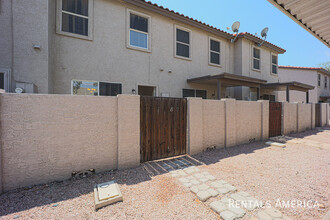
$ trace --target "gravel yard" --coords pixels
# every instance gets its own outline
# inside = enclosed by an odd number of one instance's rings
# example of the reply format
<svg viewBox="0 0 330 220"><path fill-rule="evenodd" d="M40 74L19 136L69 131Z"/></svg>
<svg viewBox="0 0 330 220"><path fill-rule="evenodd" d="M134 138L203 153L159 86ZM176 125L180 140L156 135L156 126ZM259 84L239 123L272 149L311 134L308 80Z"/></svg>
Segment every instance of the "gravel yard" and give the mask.
<svg viewBox="0 0 330 220"><path fill-rule="evenodd" d="M207 206L215 197L204 203L199 201L195 195L169 174L151 176L141 165L140 167L121 171L113 171L78 180L61 182L8 192L0 196L0 219L101 219L105 218L116 219L220 219L218 215ZM321 219L329 209L330 205L329 185L330 175L330 130L320 131L315 130L289 136L298 138L288 142L286 148L270 147L261 142L238 146L226 149L216 149L193 156L203 164L198 167L209 172L218 179L223 179L235 186L238 191L244 191L263 201L270 201L274 206L278 198L285 201L289 200L316 201L324 207L318 208L277 208L283 213L293 219ZM94 208L93 187L95 183L105 182L115 179L119 184L125 201L100 209L95 213ZM249 219L253 213L248 213L243 219Z"/></svg>

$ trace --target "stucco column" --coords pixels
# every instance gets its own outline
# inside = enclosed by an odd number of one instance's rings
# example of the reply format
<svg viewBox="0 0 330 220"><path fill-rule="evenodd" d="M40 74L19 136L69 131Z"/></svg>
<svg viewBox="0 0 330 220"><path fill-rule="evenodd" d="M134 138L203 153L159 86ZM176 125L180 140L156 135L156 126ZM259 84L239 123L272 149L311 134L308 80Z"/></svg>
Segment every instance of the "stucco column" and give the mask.
<svg viewBox="0 0 330 220"><path fill-rule="evenodd" d="M118 157L118 169L122 169L136 167L140 164L140 96L134 95L118 95Z"/></svg>
<svg viewBox="0 0 330 220"><path fill-rule="evenodd" d="M315 127L315 103L310 103L311 105L311 129L314 129Z"/></svg>
<svg viewBox="0 0 330 220"><path fill-rule="evenodd" d="M1 145L2 141L2 136L1 138L2 133L2 129L1 120L0 121L0 195L2 194L3 190L2 172L3 168L2 170L2 143ZM2 98L0 93L0 115L2 111L1 110L1 102L2 100L1 101ZM1 114L0 117L1 119Z"/></svg>
<svg viewBox="0 0 330 220"><path fill-rule="evenodd" d="M326 103L326 125L330 125L329 120L329 109L330 107L328 103Z"/></svg>
<svg viewBox="0 0 330 220"><path fill-rule="evenodd" d="M236 144L236 100L234 99L223 99L221 100L225 101L225 146L228 147L235 146Z"/></svg>
<svg viewBox="0 0 330 220"><path fill-rule="evenodd" d="M187 125L187 137L188 149L187 151L189 155L192 155L201 152L201 150L203 146L203 100L200 98L187 98L187 118L188 116Z"/></svg>
<svg viewBox="0 0 330 220"><path fill-rule="evenodd" d="M265 140L269 138L269 100L258 100L257 103L258 101L261 105L261 140Z"/></svg>

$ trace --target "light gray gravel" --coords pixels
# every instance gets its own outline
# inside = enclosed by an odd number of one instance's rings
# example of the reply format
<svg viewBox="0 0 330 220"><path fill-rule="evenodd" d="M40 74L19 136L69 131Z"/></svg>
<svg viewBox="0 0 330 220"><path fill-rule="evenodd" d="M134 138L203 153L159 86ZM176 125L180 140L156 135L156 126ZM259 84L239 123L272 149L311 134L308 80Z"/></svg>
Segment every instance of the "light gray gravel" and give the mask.
<svg viewBox="0 0 330 220"><path fill-rule="evenodd" d="M150 177L148 172L142 166L138 168L104 173L80 180L68 181L35 187L26 190L22 189L6 193L0 196L0 219L101 219L105 218L112 219L219 219L219 215L210 209L209 204L213 202L215 198L211 198L204 203L199 201L194 193L192 193L170 174L166 174ZM214 150L195 155L195 158L207 164L200 167L218 179L225 180L236 187L238 191L244 191L259 200L269 200L274 201L278 198L282 200L290 200L297 199L304 200L313 199L324 205L325 209L278 209L283 213L293 219L321 219L326 213L330 206L329 188L330 172L330 131L319 132L311 131L295 136L304 138L307 142L302 144L288 143L286 148L270 147L262 143L255 143L224 149ZM93 188L95 183L107 182L115 179L119 184L125 201L103 208L96 212L94 211ZM243 219L248 219L253 216L245 215ZM313 144L308 146L308 140L312 140ZM320 142L320 146L315 146L315 141Z"/></svg>

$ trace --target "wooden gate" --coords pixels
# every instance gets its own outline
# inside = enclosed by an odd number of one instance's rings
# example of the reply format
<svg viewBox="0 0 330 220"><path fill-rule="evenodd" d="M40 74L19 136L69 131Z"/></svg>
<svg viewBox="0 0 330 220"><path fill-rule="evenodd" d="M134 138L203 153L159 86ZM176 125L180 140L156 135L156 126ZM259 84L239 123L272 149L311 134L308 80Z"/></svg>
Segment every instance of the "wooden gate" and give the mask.
<svg viewBox="0 0 330 220"><path fill-rule="evenodd" d="M316 103L315 106L315 126L317 127L321 127L321 105L320 103Z"/></svg>
<svg viewBox="0 0 330 220"><path fill-rule="evenodd" d="M159 159L181 155L186 153L186 134L187 112L187 100L182 98L174 98L152 97L141 96L140 107L140 129L141 151L141 162L144 162Z"/></svg>
<svg viewBox="0 0 330 220"><path fill-rule="evenodd" d="M281 118L282 110L282 103L278 102L270 102L269 105L269 137L272 137L281 135L281 126L282 116Z"/></svg>

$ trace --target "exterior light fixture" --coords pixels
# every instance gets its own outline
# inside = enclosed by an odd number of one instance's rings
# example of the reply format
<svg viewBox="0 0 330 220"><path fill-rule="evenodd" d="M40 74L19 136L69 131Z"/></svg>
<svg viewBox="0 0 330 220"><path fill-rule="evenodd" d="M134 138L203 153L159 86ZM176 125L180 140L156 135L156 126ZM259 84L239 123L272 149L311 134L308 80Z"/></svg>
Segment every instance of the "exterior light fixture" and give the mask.
<svg viewBox="0 0 330 220"><path fill-rule="evenodd" d="M132 89L132 94L136 94L136 90L134 89Z"/></svg>

